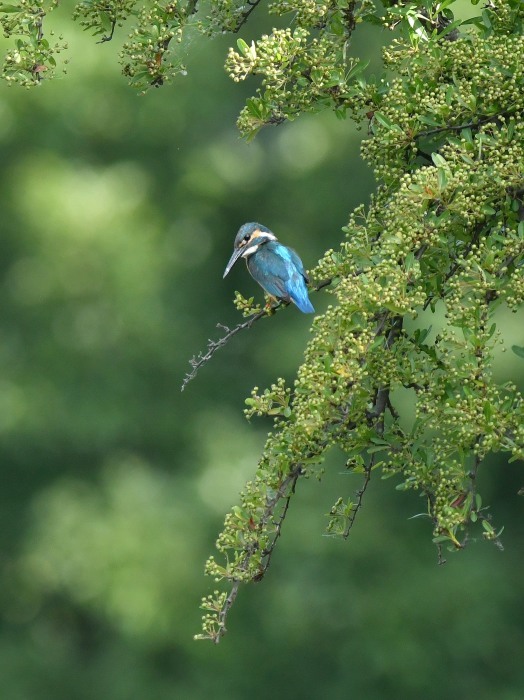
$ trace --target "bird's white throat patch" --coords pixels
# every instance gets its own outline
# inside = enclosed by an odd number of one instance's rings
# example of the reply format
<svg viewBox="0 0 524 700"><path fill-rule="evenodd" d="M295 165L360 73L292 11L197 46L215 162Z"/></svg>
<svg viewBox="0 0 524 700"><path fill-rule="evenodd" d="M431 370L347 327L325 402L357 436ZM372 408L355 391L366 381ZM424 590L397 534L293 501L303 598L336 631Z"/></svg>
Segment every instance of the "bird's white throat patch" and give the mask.
<svg viewBox="0 0 524 700"><path fill-rule="evenodd" d="M251 245L242 252L241 257L246 258L250 256L255 253L258 249L260 244L254 244L252 245Z"/></svg>

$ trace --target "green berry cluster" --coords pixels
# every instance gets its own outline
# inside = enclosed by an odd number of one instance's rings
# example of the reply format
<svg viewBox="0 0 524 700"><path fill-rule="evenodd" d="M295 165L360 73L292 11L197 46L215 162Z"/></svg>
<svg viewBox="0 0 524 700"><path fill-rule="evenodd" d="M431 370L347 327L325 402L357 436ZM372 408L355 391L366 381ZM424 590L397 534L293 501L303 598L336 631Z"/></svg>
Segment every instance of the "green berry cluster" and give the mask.
<svg viewBox="0 0 524 700"><path fill-rule="evenodd" d="M359 1L354 0L323 2L311 0L284 1L271 3L270 12L279 15L293 13L294 28L276 29L249 45L241 39L237 42L238 51L230 49L226 63L226 71L236 83L250 76L262 76L262 84L255 95L249 99L238 120L240 132L251 139L264 126L294 119L304 112L317 112L327 108L335 109L342 118L351 102L351 97L358 93L359 79L365 66L349 52L351 36L357 25L372 16L373 4L367 0Z"/></svg>
<svg viewBox="0 0 524 700"><path fill-rule="evenodd" d="M129 79L130 84L144 92L150 87L159 87L177 75L186 75L186 68L180 57L173 50L172 42L180 44L187 26L193 24L193 16L196 11L196 0L189 0L185 2L152 2L142 8L138 14L136 24L124 45L121 54L121 61L123 72Z"/></svg>
<svg viewBox="0 0 524 700"><path fill-rule="evenodd" d="M80 25L87 31L91 31L95 35L103 35L102 41L109 40L112 38L116 26L122 27L124 22L133 11L136 4L136 0L113 0L108 2L107 0L82 0L76 6L73 13L73 19L78 20Z"/></svg>
<svg viewBox="0 0 524 700"><path fill-rule="evenodd" d="M507 349L497 325L497 310L503 305L521 314L524 302L524 85L521 5L514 0L487 9L466 35L455 34L449 11L442 21L430 2L413 22L414 3L391 7L386 23L395 15L401 36L384 54L393 78L362 83L360 100L353 99L352 114L370 121L370 134L361 147L381 183L367 210L360 206L350 217L340 249L327 251L311 276L332 281L325 291L334 298L325 313L314 318L311 337L292 388L279 381L260 393L257 387L248 400L247 415L273 416L274 422L255 476L241 496L240 506L228 515L216 547L224 562L210 558L206 571L216 579L229 582L235 595L241 582L258 580L264 575L298 480L303 477L322 477L324 453L334 444L346 454L347 469L365 478L357 498L339 497L328 515L327 534L348 536L373 471L395 480L399 490L416 490L422 497L436 546L462 550L477 525L483 538L500 545L500 535L478 490L477 474L489 453L505 452L510 460L524 460L524 399L513 383L497 384L492 369L495 349ZM293 31L280 30L229 56L229 71L240 78L258 72L270 91L284 74L290 79L279 84L284 105L272 114L285 117L300 112L298 83L311 38L300 25ZM219 641L233 597L214 599L215 613L207 613L202 637ZM407 423L396 408L408 391L416 409ZM442 319L436 333L431 329L433 311Z"/></svg>
<svg viewBox="0 0 524 700"><path fill-rule="evenodd" d="M58 5L58 0L20 0L16 5L0 5L0 23L5 38L12 40L13 47L8 49L5 55L1 72L1 76L9 85L18 84L24 87L31 87L39 84L43 78L50 78L56 73L57 65L57 56L68 47L60 36L55 42L53 30L46 35L51 37L51 42L46 36L44 29L44 22L49 14Z"/></svg>
<svg viewBox="0 0 524 700"><path fill-rule="evenodd" d="M235 297L234 302L236 309L242 313L244 317L249 317L262 312L262 308L258 305L255 304L254 296L247 299L239 292L235 292Z"/></svg>

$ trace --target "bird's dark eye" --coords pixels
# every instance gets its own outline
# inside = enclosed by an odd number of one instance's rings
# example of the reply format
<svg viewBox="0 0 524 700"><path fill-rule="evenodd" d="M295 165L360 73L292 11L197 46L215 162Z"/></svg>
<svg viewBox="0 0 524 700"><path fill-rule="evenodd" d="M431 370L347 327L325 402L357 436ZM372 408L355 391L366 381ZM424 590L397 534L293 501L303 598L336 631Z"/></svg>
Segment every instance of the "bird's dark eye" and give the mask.
<svg viewBox="0 0 524 700"><path fill-rule="evenodd" d="M247 234L245 235L243 240L246 242L249 240L250 236L251 235Z"/></svg>

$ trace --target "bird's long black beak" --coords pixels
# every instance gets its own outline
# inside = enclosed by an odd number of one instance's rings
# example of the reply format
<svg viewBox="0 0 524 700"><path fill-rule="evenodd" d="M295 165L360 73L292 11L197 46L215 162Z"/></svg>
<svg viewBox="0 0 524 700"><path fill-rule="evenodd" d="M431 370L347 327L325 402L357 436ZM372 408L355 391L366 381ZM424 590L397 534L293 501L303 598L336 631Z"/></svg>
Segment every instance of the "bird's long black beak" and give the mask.
<svg viewBox="0 0 524 700"><path fill-rule="evenodd" d="M234 265L243 252L243 248L236 248L233 252L229 261L225 269L223 276L223 279L229 273L231 269Z"/></svg>

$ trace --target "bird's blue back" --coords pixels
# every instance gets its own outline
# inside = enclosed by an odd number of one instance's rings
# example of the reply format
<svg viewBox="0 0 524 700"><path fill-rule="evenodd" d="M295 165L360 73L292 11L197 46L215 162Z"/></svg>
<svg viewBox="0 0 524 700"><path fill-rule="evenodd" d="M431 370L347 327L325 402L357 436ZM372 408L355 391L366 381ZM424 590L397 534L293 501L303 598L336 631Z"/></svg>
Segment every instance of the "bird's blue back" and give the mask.
<svg viewBox="0 0 524 700"><path fill-rule="evenodd" d="M252 276L263 288L270 295L288 301L293 301L303 313L313 313L314 309L309 299L306 283L307 277L301 260L294 250L283 245L277 241L270 241L260 246L256 252L247 258L247 266Z"/></svg>

